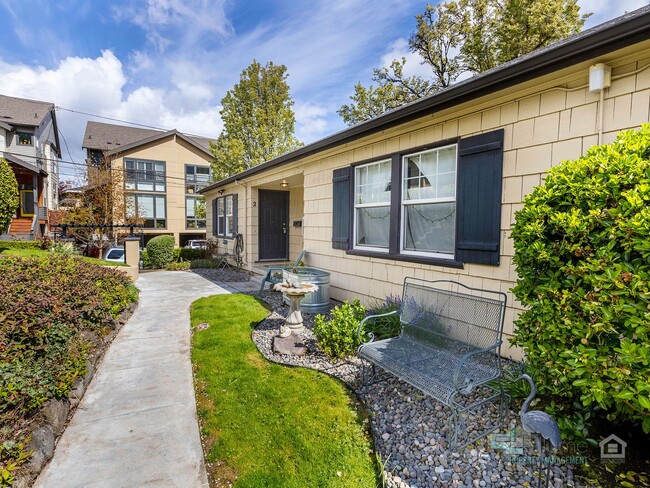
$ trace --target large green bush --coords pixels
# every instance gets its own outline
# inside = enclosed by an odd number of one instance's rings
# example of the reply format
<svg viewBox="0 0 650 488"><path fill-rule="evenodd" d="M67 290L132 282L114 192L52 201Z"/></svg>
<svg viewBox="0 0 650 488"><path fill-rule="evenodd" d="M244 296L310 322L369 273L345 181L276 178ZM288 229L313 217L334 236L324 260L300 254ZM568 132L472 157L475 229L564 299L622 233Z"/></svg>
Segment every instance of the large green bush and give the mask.
<svg viewBox="0 0 650 488"><path fill-rule="evenodd" d="M41 241L34 240L36 241L0 241L0 248L5 249L42 249Z"/></svg>
<svg viewBox="0 0 650 488"><path fill-rule="evenodd" d="M167 235L163 235L152 238L147 244L147 255L149 263L152 268L163 268L168 264L174 260L174 245L175 241L173 236Z"/></svg>
<svg viewBox="0 0 650 488"><path fill-rule="evenodd" d="M18 184L14 173L6 160L0 157L0 235L8 229L11 219L19 205L19 197Z"/></svg>
<svg viewBox="0 0 650 488"><path fill-rule="evenodd" d="M512 232L515 249L514 261L519 278L514 290L515 297L527 307L516 322L514 344L524 348L527 360L537 372L536 381L541 392L569 399L579 399L583 405L602 408L611 420L630 420L642 424L645 433L650 431L650 126L645 124L641 130L622 133L614 143L593 148L583 157L552 168L542 185L525 198L523 209L516 214L516 223Z"/></svg>

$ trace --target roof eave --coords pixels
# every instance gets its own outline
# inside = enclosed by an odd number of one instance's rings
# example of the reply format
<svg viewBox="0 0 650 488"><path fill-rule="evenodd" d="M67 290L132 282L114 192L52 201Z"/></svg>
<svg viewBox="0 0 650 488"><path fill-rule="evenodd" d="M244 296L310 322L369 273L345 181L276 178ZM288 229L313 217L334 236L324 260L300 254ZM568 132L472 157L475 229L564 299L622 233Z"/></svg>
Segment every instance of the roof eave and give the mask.
<svg viewBox="0 0 650 488"><path fill-rule="evenodd" d="M201 190L202 194L233 182L350 141L461 103L512 86L566 67L628 46L648 39L648 29L650 22L650 7L644 7L635 13L629 14L581 33L567 42L560 41L531 55L523 57L454 85L444 90L372 119L344 130L215 183Z"/></svg>

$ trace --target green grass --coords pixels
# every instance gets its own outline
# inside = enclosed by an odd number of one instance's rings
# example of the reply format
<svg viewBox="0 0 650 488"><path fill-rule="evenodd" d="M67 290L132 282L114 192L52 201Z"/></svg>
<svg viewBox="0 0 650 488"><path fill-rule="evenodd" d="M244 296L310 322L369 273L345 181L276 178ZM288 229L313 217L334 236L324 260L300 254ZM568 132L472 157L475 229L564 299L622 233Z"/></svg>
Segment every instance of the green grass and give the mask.
<svg viewBox="0 0 650 488"><path fill-rule="evenodd" d="M250 336L253 327L269 314L263 305L251 296L233 294L212 296L195 301L191 308L192 325L208 322L211 327L193 333L192 357L197 385L197 408L204 440L210 480L232 481L236 487L374 487L379 481L365 419L359 412L356 400L343 384L322 373L302 368L290 368L269 362L259 353Z"/></svg>
<svg viewBox="0 0 650 488"><path fill-rule="evenodd" d="M33 249L9 248L3 247L0 243L0 255L5 256L17 256L27 258L42 257L50 254L50 251L38 249ZM112 262L89 257L80 257L85 261L91 263L104 266L128 266L124 263Z"/></svg>

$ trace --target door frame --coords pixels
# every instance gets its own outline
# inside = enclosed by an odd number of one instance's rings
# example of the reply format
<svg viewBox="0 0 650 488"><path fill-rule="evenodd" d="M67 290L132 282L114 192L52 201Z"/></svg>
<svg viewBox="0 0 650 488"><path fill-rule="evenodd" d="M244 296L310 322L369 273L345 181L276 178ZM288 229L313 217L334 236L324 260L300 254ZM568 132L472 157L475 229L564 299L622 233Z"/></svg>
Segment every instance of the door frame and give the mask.
<svg viewBox="0 0 650 488"><path fill-rule="evenodd" d="M258 261L261 262L285 261L289 259L290 237L289 219L290 203L290 191L258 189L258 196L259 207L258 214ZM262 243L261 222L263 217L261 193L280 193L285 195L285 207L287 219L286 245L284 250L285 254L285 258L262 258L261 255Z"/></svg>
<svg viewBox="0 0 650 488"><path fill-rule="evenodd" d="M31 196L31 200L32 204L34 207L34 212L36 211L36 205L34 205L34 200L33 202L34 194L35 189L22 189L19 191L20 195L20 213L22 217L32 217L36 214L35 213L28 213L24 212L24 199L23 201L24 195L30 194L29 195Z"/></svg>

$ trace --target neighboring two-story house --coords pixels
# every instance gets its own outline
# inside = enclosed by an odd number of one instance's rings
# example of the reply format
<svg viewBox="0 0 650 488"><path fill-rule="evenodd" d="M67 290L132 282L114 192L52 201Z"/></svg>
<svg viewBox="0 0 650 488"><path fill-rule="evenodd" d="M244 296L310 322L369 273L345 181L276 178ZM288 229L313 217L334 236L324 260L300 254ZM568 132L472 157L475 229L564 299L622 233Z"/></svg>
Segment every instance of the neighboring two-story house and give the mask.
<svg viewBox="0 0 650 488"><path fill-rule="evenodd" d="M20 193L20 204L8 230L0 239L15 239L32 240L49 232L49 210L58 208L58 186L59 162L61 155L54 103L17 98L0 95L0 156L8 161L16 176Z"/></svg>
<svg viewBox="0 0 650 488"><path fill-rule="evenodd" d="M88 164L95 164L108 160L124 188L127 212L133 213L144 221L144 239L145 243L154 236L166 234L175 236L176 246L183 246L190 239L206 239L206 213L203 195L196 193L210 183L210 166L213 159L208 139L186 135L175 130L163 131L89 121L87 124L82 146L87 152Z"/></svg>

